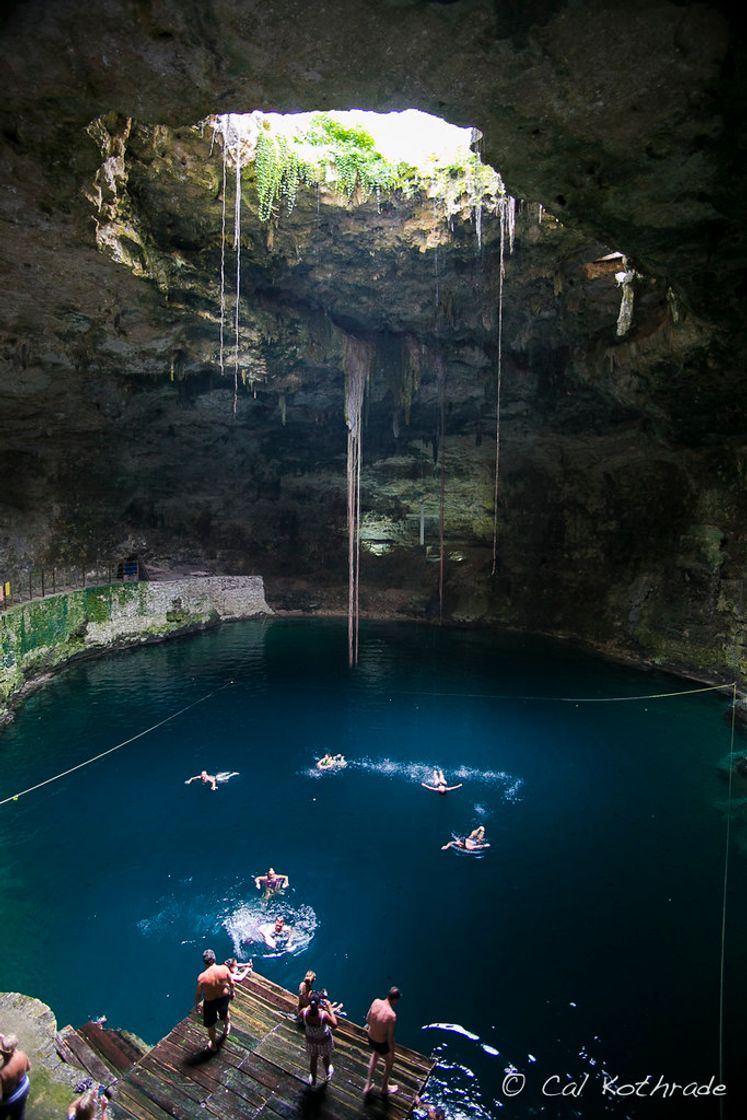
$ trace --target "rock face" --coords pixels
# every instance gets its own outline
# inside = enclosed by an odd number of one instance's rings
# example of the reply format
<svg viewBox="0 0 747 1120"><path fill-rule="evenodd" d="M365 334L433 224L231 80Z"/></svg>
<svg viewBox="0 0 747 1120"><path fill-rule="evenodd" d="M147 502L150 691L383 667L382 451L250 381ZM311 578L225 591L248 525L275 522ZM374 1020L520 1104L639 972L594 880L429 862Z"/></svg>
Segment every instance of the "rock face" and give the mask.
<svg viewBox="0 0 747 1120"><path fill-rule="evenodd" d="M151 562L265 574L270 602L339 604L345 580L345 443L343 348L346 335L368 340L376 349L362 432L363 609L431 616L437 610L439 515L444 464L445 615L559 633L699 672L733 677L747 669L744 639L745 516L742 346L743 247L741 41L716 4L510 3L352 0L315 7L293 0L274 6L229 2L100 3L94 36L88 7L75 0L12 6L3 29L2 195L4 297L0 317L0 462L4 479L0 563L9 578L25 566L138 552ZM213 112L342 108L354 105L384 110L417 107L483 130L485 149L522 205L499 313L500 224L483 213L479 245L474 211L465 204L448 222L430 198L393 196L346 206L331 188L301 192L294 212L269 225L258 221L251 170L243 178L238 406L233 416L232 334L223 377L219 371L221 151L195 124ZM502 342L499 496L495 574L492 556L499 328ZM631 327L619 336L621 262L611 252L626 253L634 298Z"/></svg>

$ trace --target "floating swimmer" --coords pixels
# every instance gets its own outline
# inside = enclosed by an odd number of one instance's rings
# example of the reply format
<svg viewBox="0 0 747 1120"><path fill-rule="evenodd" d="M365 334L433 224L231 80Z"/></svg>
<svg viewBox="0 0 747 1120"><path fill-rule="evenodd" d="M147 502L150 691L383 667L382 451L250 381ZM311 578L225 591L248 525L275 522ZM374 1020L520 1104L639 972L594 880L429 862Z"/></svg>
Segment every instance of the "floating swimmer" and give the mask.
<svg viewBox="0 0 747 1120"><path fill-rule="evenodd" d="M204 770L203 770L198 774L185 781L185 784L191 784L194 780L199 780L204 784L210 784L212 791L217 791L217 776L211 775Z"/></svg>
<svg viewBox="0 0 747 1120"><path fill-rule="evenodd" d="M185 784L190 784L194 781L199 780L204 784L210 784L212 791L216 790L218 785L226 782L232 778L238 776L238 772L219 772L215 775L208 774L204 769L198 774L185 781Z"/></svg>
<svg viewBox="0 0 747 1120"><path fill-rule="evenodd" d="M262 924L258 927L258 931L266 945L271 949L277 951L284 951L289 949L293 940L294 932L292 927L285 925L285 921L282 917L278 917L272 922L267 922Z"/></svg>
<svg viewBox="0 0 747 1120"><path fill-rule="evenodd" d="M485 830L484 826L480 826L475 829L466 837L456 837L443 846L441 850L447 850L452 847L458 850L473 852L474 851L480 851L489 848L490 844L485 839Z"/></svg>
<svg viewBox="0 0 747 1120"><path fill-rule="evenodd" d="M340 769L347 767L347 762L343 755L339 753L333 756L328 753L316 762L316 767L323 770L328 769Z"/></svg>
<svg viewBox="0 0 747 1120"><path fill-rule="evenodd" d="M287 889L289 885L289 877L275 872L274 868L269 867L267 873L263 875L255 877L255 885L258 890L264 886L265 892L265 898L268 898L277 892Z"/></svg>
<svg viewBox="0 0 747 1120"><path fill-rule="evenodd" d="M420 784L425 788L437 792L443 795L451 791L462 788L463 782L452 786L448 786L444 773L442 769L433 769L433 785L423 782Z"/></svg>

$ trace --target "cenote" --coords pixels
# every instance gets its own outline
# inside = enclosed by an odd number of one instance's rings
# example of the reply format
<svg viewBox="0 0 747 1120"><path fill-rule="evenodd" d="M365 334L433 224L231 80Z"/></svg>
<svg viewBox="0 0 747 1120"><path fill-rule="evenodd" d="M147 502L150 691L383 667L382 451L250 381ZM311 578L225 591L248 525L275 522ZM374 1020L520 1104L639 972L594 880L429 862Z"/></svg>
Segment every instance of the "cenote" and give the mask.
<svg viewBox="0 0 747 1120"><path fill-rule="evenodd" d="M189 1011L203 947L252 957L259 972L292 989L310 966L354 1021L361 1021L373 995L401 986L398 1038L440 1059L428 1093L454 1117L659 1115L657 1104L601 1098L602 1076L703 1083L718 1072L719 968L726 786L717 766L731 748L727 698L711 693L624 702L578 702L676 692L689 682L600 660L547 640L410 624L363 623L358 667L348 672L342 621L278 619L246 622L77 665L31 697L3 737L3 797L76 765L193 704L189 710L102 759L1 808L3 864L0 885L2 985L43 998L65 1024L100 1015L154 1043ZM727 1083L738 1059L747 976L737 932L745 926L744 855L733 843L728 900L725 1042ZM265 912L252 880L270 865L290 876L290 891L269 904L303 932L297 951L273 957L250 937ZM449 838L483 823L492 847L478 858L440 849ZM583 1099L544 1099L539 1088L552 1076L585 1084ZM443 798L420 788L436 764L464 787ZM238 772L215 792L184 780L203 769ZM513 1101L503 1096L503 1078L512 1067L527 1077L527 1089ZM347 770L320 775L313 763L327 751L346 755Z"/></svg>

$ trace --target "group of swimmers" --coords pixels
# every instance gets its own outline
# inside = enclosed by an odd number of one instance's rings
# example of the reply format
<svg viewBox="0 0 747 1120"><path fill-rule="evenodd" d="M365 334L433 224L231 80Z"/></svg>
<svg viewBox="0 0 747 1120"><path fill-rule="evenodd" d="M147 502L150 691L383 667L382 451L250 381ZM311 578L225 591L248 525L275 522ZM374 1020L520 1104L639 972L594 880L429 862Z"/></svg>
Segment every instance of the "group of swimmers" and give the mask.
<svg viewBox="0 0 747 1120"><path fill-rule="evenodd" d="M454 849L470 852L486 850L490 845L485 839L485 826L480 826L467 835L454 838L442 846L442 850ZM271 867L266 875L256 877L255 882L258 890L263 885L266 899L279 890L288 889L288 876L276 874ZM422 787L442 795L463 788L462 782L450 786L442 768L434 768L431 782L421 782ZM315 763L318 770L333 770L346 768L348 764L343 754L332 755L327 753ZM185 785L198 780L216 790L218 782L237 775L235 773L212 775L203 769L199 774L187 779ZM277 949L277 930L270 929L271 923L267 923L269 936L262 935L266 943L272 949Z"/></svg>

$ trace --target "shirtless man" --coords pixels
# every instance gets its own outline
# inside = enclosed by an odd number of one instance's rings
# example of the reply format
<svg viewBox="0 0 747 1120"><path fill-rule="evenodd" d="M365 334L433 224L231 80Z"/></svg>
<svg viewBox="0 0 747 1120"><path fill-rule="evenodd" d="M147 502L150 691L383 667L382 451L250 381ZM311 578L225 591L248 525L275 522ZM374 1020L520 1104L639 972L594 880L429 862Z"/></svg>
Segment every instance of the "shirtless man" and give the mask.
<svg viewBox="0 0 747 1120"><path fill-rule="evenodd" d="M433 785L423 782L420 784L425 788L439 793L443 795L451 791L462 788L463 782L452 786L448 786L446 780L443 770L438 769L434 769L433 774Z"/></svg>
<svg viewBox="0 0 747 1120"><path fill-rule="evenodd" d="M382 1093L386 1096L397 1093L399 1086L388 1083L395 1055L394 1031L396 1020L395 1007L401 996L400 989L391 986L386 999L375 999L371 1005L366 1018L369 1046L372 1052L369 1063L364 1095L368 1094L373 1088L373 1078L380 1055L384 1058L384 1072L382 1082Z"/></svg>
<svg viewBox="0 0 747 1120"><path fill-rule="evenodd" d="M216 776L210 775L203 769L200 774L196 775L185 781L185 784L191 784L194 780L199 780L204 784L210 784L212 791L217 791L217 780Z"/></svg>
<svg viewBox="0 0 747 1120"><path fill-rule="evenodd" d="M219 1017L224 1024L221 1041L225 1039L230 1032L230 1000L234 994L234 982L231 970L226 965L217 965L214 951L209 949L202 954L205 970L198 976L195 1000L195 1009L198 1013L202 1002L203 1022L208 1031L209 1038L208 1051L215 1051L217 1046L215 1025Z"/></svg>
<svg viewBox="0 0 747 1120"><path fill-rule="evenodd" d="M18 1038L12 1034L0 1034L0 1115L15 1120L23 1120L29 1089L28 1073L31 1068L27 1055L18 1048Z"/></svg>
<svg viewBox="0 0 747 1120"><path fill-rule="evenodd" d="M258 927L260 933L266 945L270 948L277 951L281 951L289 948L293 935L293 928L285 925L285 920L281 917L277 917L272 925L269 923L264 923Z"/></svg>

